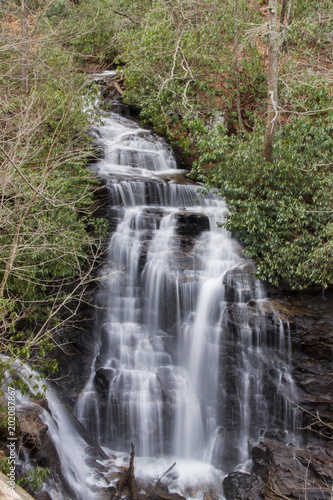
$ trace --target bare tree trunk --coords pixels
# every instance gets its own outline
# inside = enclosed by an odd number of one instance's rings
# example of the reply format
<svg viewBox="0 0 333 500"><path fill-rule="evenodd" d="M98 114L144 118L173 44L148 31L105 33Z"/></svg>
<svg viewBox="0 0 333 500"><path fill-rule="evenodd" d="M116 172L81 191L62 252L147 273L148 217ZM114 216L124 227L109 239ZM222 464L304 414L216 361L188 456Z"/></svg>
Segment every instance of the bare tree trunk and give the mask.
<svg viewBox="0 0 333 500"><path fill-rule="evenodd" d="M21 86L24 93L28 94L28 54L29 50L28 43L28 11L27 7L26 0L21 0L21 41L22 39L21 46Z"/></svg>
<svg viewBox="0 0 333 500"><path fill-rule="evenodd" d="M263 151L263 155L267 162L271 162L273 145L277 125L278 111L278 94L277 90L278 80L278 43L277 20L277 0L269 0L269 4L268 8L269 14L268 54L268 106L267 121Z"/></svg>
<svg viewBox="0 0 333 500"><path fill-rule="evenodd" d="M235 3L234 27L234 44L235 60L235 64L237 84L237 113L239 126L241 130L244 130L244 127L241 115L241 111L240 88L240 77L238 59L238 0L236 0Z"/></svg>

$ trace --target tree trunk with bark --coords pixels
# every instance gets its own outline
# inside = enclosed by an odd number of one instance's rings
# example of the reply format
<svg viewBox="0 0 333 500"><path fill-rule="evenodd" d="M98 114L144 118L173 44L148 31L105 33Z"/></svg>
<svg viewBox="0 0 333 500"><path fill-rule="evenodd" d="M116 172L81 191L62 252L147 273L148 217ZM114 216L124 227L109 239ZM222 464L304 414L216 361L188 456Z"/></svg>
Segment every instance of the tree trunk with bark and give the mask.
<svg viewBox="0 0 333 500"><path fill-rule="evenodd" d="M277 0L269 0L268 12L269 18L268 49L268 104L267 121L263 151L263 156L267 162L271 162L272 158L273 143L274 141L277 124L278 114L278 41L277 22Z"/></svg>
<svg viewBox="0 0 333 500"><path fill-rule="evenodd" d="M23 92L27 94L29 89L28 88L28 54L29 50L28 41L28 10L26 0L21 0L21 85Z"/></svg>
<svg viewBox="0 0 333 500"><path fill-rule="evenodd" d="M244 127L242 118L241 113L241 107L240 84L240 76L238 60L238 0L236 0L235 4L234 27L234 45L235 61L235 65L237 84L237 110L238 122L240 129L244 131Z"/></svg>

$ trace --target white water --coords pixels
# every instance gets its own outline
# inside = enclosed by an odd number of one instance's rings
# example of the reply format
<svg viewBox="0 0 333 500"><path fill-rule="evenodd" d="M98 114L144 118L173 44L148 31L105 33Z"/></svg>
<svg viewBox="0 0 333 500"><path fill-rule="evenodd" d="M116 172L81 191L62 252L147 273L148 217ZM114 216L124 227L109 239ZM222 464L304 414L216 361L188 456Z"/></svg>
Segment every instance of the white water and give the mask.
<svg viewBox="0 0 333 500"><path fill-rule="evenodd" d="M222 481L226 472L244 467L249 457L249 442L255 442L268 429L281 429L291 441L295 430L295 415L287 399L294 391L290 370L290 332L274 314L268 314L263 285L250 274L255 271L241 254L241 247L220 225L226 212L225 202L215 194L201 195L196 185L185 181L170 150L164 141L125 118L109 112L98 131L99 141L105 150L105 158L94 164L93 169L108 181L111 209L119 224L110 238L107 263L103 272L101 289L96 296L95 340L96 354L89 379L77 402L76 415L107 453L116 457L102 463L111 471L128 465L130 442L134 443L136 452L135 471L137 478L146 480L152 485L176 461L176 465L163 480L171 492L179 492L187 498L202 498L205 492L212 491L223 499ZM50 411L44 418L61 460L64 480L73 489L71 494L49 490L53 499L86 500L103 498L103 489L116 481L112 474L98 473L98 459L89 460L89 449L55 396L50 391L48 396Z"/></svg>
<svg viewBox="0 0 333 500"><path fill-rule="evenodd" d="M41 380L37 373L31 370L29 366L20 364L16 362L12 366L16 373L25 383L30 390L30 395L23 395L19 390L15 390L15 407L17 415L24 413L29 415L30 411L38 410L40 420L48 426L48 432L55 449L54 461L59 461L59 471L51 471L61 477L62 486L51 481L44 488L50 494L53 499L62 500L82 499L87 500L101 500L105 497L98 495L98 489L106 488L108 484L104 477L89 463L89 459L94 460L95 464L102 461L84 439L81 435L73 419L52 389L45 380ZM47 409L34 402L32 397L45 392ZM6 378L9 385L16 386L9 373ZM35 464L29 461L26 468L31 470Z"/></svg>
<svg viewBox="0 0 333 500"><path fill-rule="evenodd" d="M260 304L265 302L262 284L241 271L246 262L236 241L220 226L226 209L224 201L216 195L203 196L195 185L181 179L171 152L163 140L140 128L130 120L111 113L99 129L100 143L105 147L105 158L94 165L94 171L108 180L111 203L119 218L119 224L110 239L108 265L104 272L104 284L96 299L99 309L96 318L96 356L90 378L78 401L77 416L102 445L127 453L132 441L142 464L153 457L161 474L165 463L178 462L178 491L185 495L180 470L189 470L194 482L197 468L204 470L212 464L227 471L248 460L248 441L257 439L270 425L283 427L284 431L292 431L294 418L290 409L271 408L265 393L265 370L273 367L280 381L272 381L276 405L285 404L285 394L292 389L288 360L288 336L277 319L268 333ZM221 472L214 470L219 480L212 483L221 496ZM233 309L225 295L233 293Z"/></svg>

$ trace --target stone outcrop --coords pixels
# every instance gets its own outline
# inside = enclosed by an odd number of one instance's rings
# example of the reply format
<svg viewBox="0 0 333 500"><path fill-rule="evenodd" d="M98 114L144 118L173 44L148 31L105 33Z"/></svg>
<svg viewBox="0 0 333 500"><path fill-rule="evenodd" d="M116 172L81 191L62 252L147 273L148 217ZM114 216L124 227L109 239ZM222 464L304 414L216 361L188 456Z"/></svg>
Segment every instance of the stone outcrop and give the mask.
<svg viewBox="0 0 333 500"><path fill-rule="evenodd" d="M307 292L293 293L286 293L277 297L273 297L272 305L282 319L287 320L291 326L291 335L293 347L293 378L299 390L298 397L298 403L305 411L306 425L313 425L317 419L317 413L324 422L333 422L333 387L332 372L333 350L333 290L328 290L324 296L319 289ZM331 436L332 427L320 425L315 425L315 430L320 428L326 436Z"/></svg>
<svg viewBox="0 0 333 500"><path fill-rule="evenodd" d="M333 295L333 290L329 291L323 296L320 289L297 293L287 289L268 288L270 300L260 303L260 310L265 313L266 326L273 332L268 337L269 342L274 343L273 333L277 315L285 325L289 324L292 344L292 374L296 387L297 403L300 407L299 411L302 416L298 426L309 430L302 430L307 445L302 445L301 438L298 447L285 442L283 434L275 429L270 429L259 444L250 444L252 461L248 473L240 472L231 472L224 481L224 489L227 500L253 500L287 498L302 500L325 500L330 498L328 491L332 483L332 462L333 452L329 438L332 434L333 409L332 382ZM249 262L240 268L234 270L224 277L226 292L226 300L230 303L229 310L230 331L237 332L238 310L234 303L237 299L248 303L249 317L250 324L257 320L258 306L251 298L255 284L255 267ZM82 328L82 336L79 344L77 333L73 334L74 341L68 350L70 354L67 364L72 380L62 382L72 388L70 394L73 402L80 385L77 381L87 376L87 371L72 361L87 360L85 366L89 366L93 350L93 340L88 329ZM185 234L182 228L175 240L175 245L179 245L179 259L182 254L188 259L188 254L193 246L198 228L205 230L207 222L199 218L199 225L186 229L187 217L193 214L181 214L180 221L185 229ZM96 383L102 398L106 397L113 374L104 370L97 370ZM168 377L168 373L161 371L157 375L166 399L172 400L172 381ZM148 238L142 246L142 269L145 262L145 255L149 248ZM146 213L147 217L156 219L158 224L159 213ZM237 296L240 280L243 285L241 289L241 297ZM62 353L62 367L67 365L63 362L66 357Z"/></svg>
<svg viewBox="0 0 333 500"><path fill-rule="evenodd" d="M17 463L15 469L16 480L15 493L8 489L8 480L3 481L5 476L0 474L0 498L11 500L26 500L32 498L38 498L46 500L50 498L46 492L41 492L35 491L33 486L27 480L27 472L37 466L41 468L46 468L55 472L61 470L58 455L53 443L48 434L48 427L41 418L43 409L41 405L45 405L45 401L40 400L31 401L31 405L19 406L16 412L16 419L19 424L16 437L15 448L18 453L18 457L23 463ZM26 483L23 490L18 484L19 481ZM23 465L27 456L29 456L29 462L28 466ZM7 436L1 436L3 443L7 442Z"/></svg>
<svg viewBox="0 0 333 500"><path fill-rule="evenodd" d="M252 459L253 461L252 472L261 482L262 488L266 488L264 499L285 498L304 500L327 500L331 499L331 491L333 480L333 448L332 444L320 445L309 445L305 448L301 448L290 445L290 446L267 439L263 439L259 444L252 449Z"/></svg>
<svg viewBox="0 0 333 500"><path fill-rule="evenodd" d="M238 472L233 472L226 477L223 484L226 500L262 500L273 500L281 498L300 500L331 500L331 491L333 479L333 445L310 445L305 448L300 448L290 445L286 445L270 439L262 439L259 444L252 448L252 467L250 473Z"/></svg>
<svg viewBox="0 0 333 500"><path fill-rule="evenodd" d="M285 325L289 324L292 347L292 374L296 387L300 435L298 444L288 444L280 434L271 429L259 443L252 447L251 454L252 461L248 473L240 472L233 472L224 479L224 489L227 500L254 500L287 498L301 500L327 500L332 498L333 470L333 394L332 371L333 335L333 290L329 290L324 294L319 290L311 290L300 292L270 287L269 290L270 300L261 304L261 309L265 311L268 322L271 313L277 314ZM229 291L230 299L234 299L232 285L233 279L237 279L237 275L229 281L230 287ZM249 266L250 275L246 281L251 284L252 270Z"/></svg>

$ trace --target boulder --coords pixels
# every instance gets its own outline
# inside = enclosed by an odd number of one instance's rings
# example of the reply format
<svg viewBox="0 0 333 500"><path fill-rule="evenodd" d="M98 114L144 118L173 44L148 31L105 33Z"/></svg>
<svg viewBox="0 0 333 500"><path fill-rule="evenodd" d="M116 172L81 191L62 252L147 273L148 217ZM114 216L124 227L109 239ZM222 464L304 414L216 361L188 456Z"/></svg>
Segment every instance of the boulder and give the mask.
<svg viewBox="0 0 333 500"><path fill-rule="evenodd" d="M255 475L247 473L241 472L232 472L224 479L223 483L224 493L227 500L260 500L265 498L265 493L266 489L263 483Z"/></svg>
<svg viewBox="0 0 333 500"><path fill-rule="evenodd" d="M176 493L166 493L162 491L154 491L146 498L149 498L149 500L186 500L185 497L182 496Z"/></svg>
<svg viewBox="0 0 333 500"><path fill-rule="evenodd" d="M52 500L51 496L45 491L40 491L42 492L38 492L35 497L35 500Z"/></svg>
<svg viewBox="0 0 333 500"><path fill-rule="evenodd" d="M109 392L110 383L112 380L115 374L115 370L112 369L100 368L95 371L97 372L96 373L94 378L94 382L96 389L97 393L104 399L106 400L108 396Z"/></svg>
<svg viewBox="0 0 333 500"><path fill-rule="evenodd" d="M139 263L138 270L140 274L143 270L147 261L147 255L148 253L151 240L145 240L140 243L140 250Z"/></svg>

